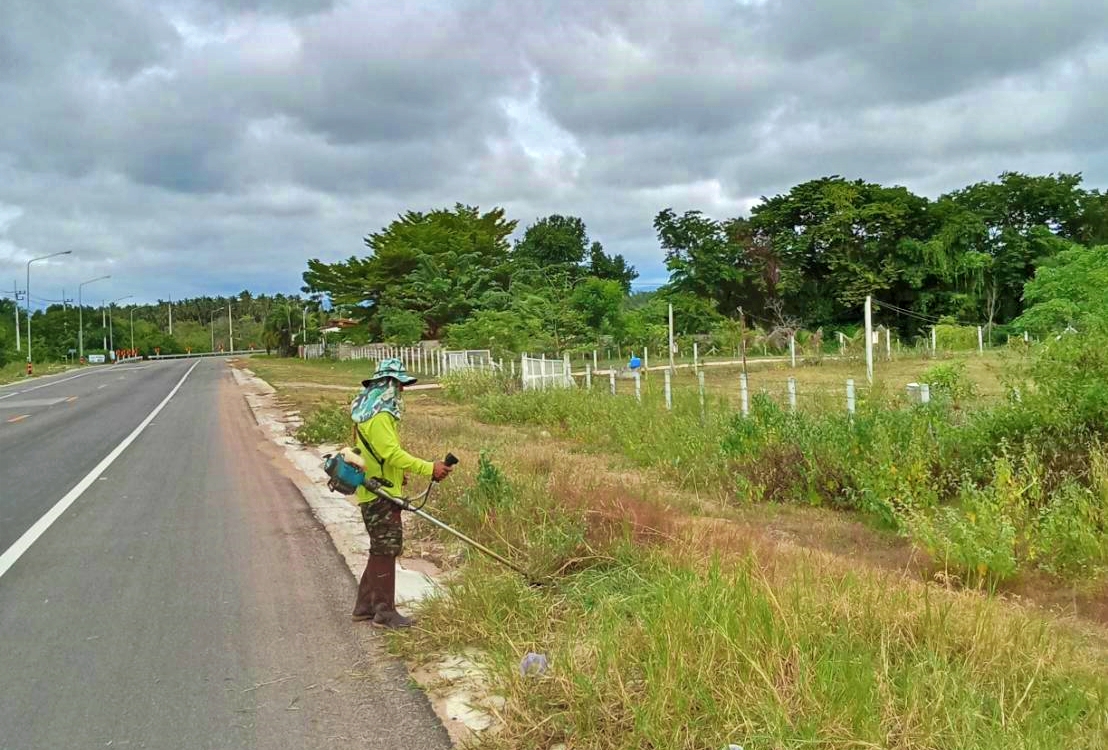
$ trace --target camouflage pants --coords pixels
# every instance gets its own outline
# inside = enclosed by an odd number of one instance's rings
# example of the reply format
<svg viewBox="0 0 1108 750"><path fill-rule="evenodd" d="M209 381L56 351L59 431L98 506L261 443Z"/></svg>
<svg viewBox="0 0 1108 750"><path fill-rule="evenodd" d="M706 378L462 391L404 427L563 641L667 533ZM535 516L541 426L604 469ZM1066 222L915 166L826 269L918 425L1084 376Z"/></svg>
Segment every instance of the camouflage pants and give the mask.
<svg viewBox="0 0 1108 750"><path fill-rule="evenodd" d="M403 533L400 509L394 504L384 499L376 499L369 502L360 503L360 508L363 520L370 539L370 554L400 556L403 540Z"/></svg>

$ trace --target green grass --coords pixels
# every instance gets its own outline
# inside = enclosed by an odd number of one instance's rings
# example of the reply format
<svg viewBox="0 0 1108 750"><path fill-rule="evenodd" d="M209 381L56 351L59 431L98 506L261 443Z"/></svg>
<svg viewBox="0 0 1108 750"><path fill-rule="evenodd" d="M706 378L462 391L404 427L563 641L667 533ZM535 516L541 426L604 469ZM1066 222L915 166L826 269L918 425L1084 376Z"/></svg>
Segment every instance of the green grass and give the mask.
<svg viewBox="0 0 1108 750"><path fill-rule="evenodd" d="M748 749L869 747L947 750L951 748L1100 748L1108 739L1108 668L1102 647L1075 630L997 602L798 559L776 566L748 557L699 561L683 552L614 540L605 551L609 561L562 579L555 588L535 590L483 562L466 566L444 595L422 608L420 628L393 641L411 659L475 648L482 650L493 691L506 698L503 730L476 743L481 748L544 748L561 741L570 747L612 750L721 748L732 742ZM545 676L524 679L517 670L520 659L530 650L547 655L552 666Z"/></svg>
<svg viewBox="0 0 1108 750"><path fill-rule="evenodd" d="M0 368L0 384L10 383L26 379L26 366L25 362L13 362ZM36 363L34 366L34 373L35 377L59 373L72 368L74 366L61 363Z"/></svg>

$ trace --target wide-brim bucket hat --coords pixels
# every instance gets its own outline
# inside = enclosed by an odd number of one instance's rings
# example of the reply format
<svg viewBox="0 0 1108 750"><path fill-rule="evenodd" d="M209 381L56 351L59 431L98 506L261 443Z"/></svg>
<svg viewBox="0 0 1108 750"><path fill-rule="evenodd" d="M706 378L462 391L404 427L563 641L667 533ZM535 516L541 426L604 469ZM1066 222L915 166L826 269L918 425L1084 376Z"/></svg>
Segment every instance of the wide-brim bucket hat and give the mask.
<svg viewBox="0 0 1108 750"><path fill-rule="evenodd" d="M380 361L373 375L362 382L363 387L369 387L371 383L379 380L391 378L403 385L410 385L417 382L418 379L408 374L402 361L398 358L389 358Z"/></svg>

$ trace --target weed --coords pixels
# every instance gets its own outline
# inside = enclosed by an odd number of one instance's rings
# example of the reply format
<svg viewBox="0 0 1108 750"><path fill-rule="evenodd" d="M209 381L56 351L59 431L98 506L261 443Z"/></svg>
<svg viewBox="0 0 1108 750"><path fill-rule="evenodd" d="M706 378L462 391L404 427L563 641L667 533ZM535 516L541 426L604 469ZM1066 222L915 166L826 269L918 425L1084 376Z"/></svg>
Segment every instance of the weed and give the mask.
<svg viewBox="0 0 1108 750"><path fill-rule="evenodd" d="M348 440L351 434L351 424L349 407L345 405L321 406L308 414L296 434L296 439L305 444L315 445L327 443L342 443Z"/></svg>

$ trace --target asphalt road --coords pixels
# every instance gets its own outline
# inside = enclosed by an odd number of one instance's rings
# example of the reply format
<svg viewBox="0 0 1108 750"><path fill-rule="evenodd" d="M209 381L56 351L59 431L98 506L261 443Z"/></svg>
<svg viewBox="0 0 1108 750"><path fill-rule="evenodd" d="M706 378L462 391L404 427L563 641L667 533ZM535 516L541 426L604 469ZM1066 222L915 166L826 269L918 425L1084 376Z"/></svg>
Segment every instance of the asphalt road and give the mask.
<svg viewBox="0 0 1108 750"><path fill-rule="evenodd" d="M288 468L257 427L223 360L117 365L0 389L0 557L0 666L0 750L88 748L448 748L450 742L423 695L410 688L403 667L383 654L378 632L349 620L355 583L285 472ZM131 443L125 441L145 420L149 424ZM58 514L59 501L72 501Z"/></svg>

